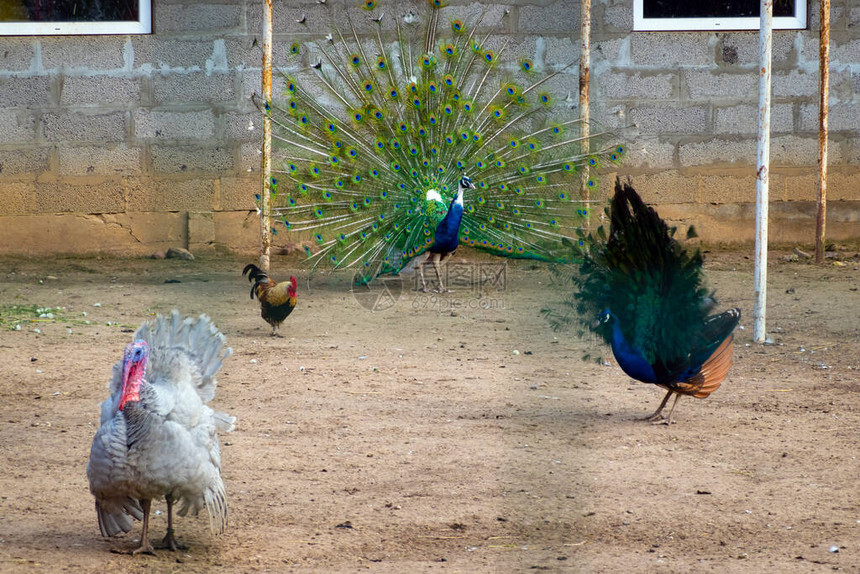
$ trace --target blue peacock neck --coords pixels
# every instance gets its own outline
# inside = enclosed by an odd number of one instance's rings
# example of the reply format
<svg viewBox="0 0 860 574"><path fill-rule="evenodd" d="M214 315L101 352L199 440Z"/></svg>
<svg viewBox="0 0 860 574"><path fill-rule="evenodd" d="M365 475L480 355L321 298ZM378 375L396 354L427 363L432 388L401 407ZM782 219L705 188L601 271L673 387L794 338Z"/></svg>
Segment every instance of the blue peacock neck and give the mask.
<svg viewBox="0 0 860 574"><path fill-rule="evenodd" d="M464 189L462 185L459 185L457 194L450 204L448 211L444 218L436 228L434 245L431 251L444 253L454 251L459 243L459 230L463 215L464 209L464 203L463 199Z"/></svg>
<svg viewBox="0 0 860 574"><path fill-rule="evenodd" d="M645 358L642 353L627 341L623 334L620 323L615 315L608 311L611 320L612 336L611 347L621 369L630 377L643 382L650 383L656 383L657 378L652 366Z"/></svg>

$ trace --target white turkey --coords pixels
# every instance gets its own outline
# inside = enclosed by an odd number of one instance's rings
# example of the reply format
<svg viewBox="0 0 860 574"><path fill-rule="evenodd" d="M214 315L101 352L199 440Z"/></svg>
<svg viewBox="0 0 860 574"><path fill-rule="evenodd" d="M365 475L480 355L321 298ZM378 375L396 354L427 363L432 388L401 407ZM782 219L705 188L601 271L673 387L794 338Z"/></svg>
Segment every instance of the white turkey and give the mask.
<svg viewBox="0 0 860 574"><path fill-rule="evenodd" d="M115 536L131 530L134 518L143 521L140 547L132 553L154 553L148 536L151 501L163 496L166 500L168 528L162 545L174 551L178 548L173 529L173 505L181 504L178 513L182 517L190 510L195 514L204 506L208 512L211 530L222 533L226 525L227 507L224 485L220 475L221 460L217 431L231 431L236 418L214 411L206 405L214 396L216 385L215 374L232 351L225 346L225 338L205 314L196 319L182 317L175 309L169 317L160 316L139 328L120 361L115 364L110 385L110 397L102 403L100 426L93 440L87 473L102 536Z"/></svg>

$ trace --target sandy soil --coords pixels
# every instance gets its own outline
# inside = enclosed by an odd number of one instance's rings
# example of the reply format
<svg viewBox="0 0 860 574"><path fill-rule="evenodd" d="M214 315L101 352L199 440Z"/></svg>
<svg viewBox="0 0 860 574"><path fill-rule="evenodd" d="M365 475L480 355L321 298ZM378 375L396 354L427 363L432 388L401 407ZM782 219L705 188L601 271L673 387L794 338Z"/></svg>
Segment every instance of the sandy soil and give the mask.
<svg viewBox="0 0 860 574"><path fill-rule="evenodd" d="M550 329L539 310L560 296L546 269L485 259L457 262L456 292L434 298L390 285L352 294L348 274L306 274L290 259L274 259L273 276L300 276L299 306L282 328L283 338L271 338L239 273L246 260L220 257L193 261L82 259L0 261L0 304L62 308L34 323L4 315L0 331L0 565L2 572L614 572L860 572L860 465L858 461L860 340L860 260L855 247L838 252L840 261L821 267L771 256L768 325L773 345L752 344L753 263L741 252L709 253L708 275L724 307L740 306L744 314L730 379L708 400L682 399L672 428L637 421L656 407L662 391L627 380L617 368L581 361L587 343ZM227 534L211 537L204 517L179 519L177 534L189 550L134 557L117 552L134 548L139 526L123 539L101 539L84 471L110 371L136 326L155 313L175 308L188 314L209 313L236 352L223 369L214 405L239 417L237 431L223 437L223 472L231 506ZM154 518L153 539L161 538L166 520L162 513Z"/></svg>

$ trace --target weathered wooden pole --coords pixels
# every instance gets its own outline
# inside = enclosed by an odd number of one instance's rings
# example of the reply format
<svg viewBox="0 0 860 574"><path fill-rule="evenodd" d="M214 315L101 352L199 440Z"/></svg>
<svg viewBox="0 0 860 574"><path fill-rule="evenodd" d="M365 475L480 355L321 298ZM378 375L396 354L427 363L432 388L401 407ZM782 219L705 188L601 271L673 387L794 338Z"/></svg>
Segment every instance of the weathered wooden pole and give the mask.
<svg viewBox="0 0 860 574"><path fill-rule="evenodd" d="M760 26L759 59L760 69L756 183L756 229L754 285L754 342L764 342L766 338L765 322L766 316L768 224L769 166L771 98L772 18L773 0L760 0Z"/></svg>
<svg viewBox="0 0 860 574"><path fill-rule="evenodd" d="M590 46L591 24L591 0L581 0L581 48L579 70L579 89L580 135L582 137L581 154L588 154L590 150L589 140L590 130ZM581 173L581 196L587 203L590 199L590 188L588 184L590 177L590 170L587 164ZM586 210L589 215L586 219L586 225L590 218L590 208L586 203Z"/></svg>
<svg viewBox="0 0 860 574"><path fill-rule="evenodd" d="M273 13L273 0L265 0L263 28L262 83L262 97L265 104L266 113L263 118L263 136L261 160L262 185L260 203L260 228L261 248L259 261L261 269L268 272L270 264L271 236L270 232L271 226L271 158L272 124L270 114L272 98Z"/></svg>
<svg viewBox="0 0 860 574"><path fill-rule="evenodd" d="M815 262L819 264L824 261L825 238L826 228L826 202L828 151L829 78L830 32L830 0L819 0L820 8L820 39L819 64L819 187L817 221L815 251Z"/></svg>

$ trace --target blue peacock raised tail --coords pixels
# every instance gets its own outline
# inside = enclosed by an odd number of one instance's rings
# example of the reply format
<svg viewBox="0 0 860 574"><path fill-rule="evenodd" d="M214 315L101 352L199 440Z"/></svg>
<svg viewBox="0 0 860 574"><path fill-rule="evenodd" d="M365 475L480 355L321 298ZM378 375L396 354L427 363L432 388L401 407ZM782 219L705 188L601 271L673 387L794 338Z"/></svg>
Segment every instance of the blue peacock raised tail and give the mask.
<svg viewBox="0 0 860 574"><path fill-rule="evenodd" d="M625 151L612 134L594 129L588 138L581 137L581 124L568 102L570 94L553 94L552 85L576 86L571 64L550 70L539 61L516 56L511 41L482 30L486 12L460 18L456 9L435 1L421 3L395 2L383 7L367 0L356 14L319 2L331 12L332 32L322 39L290 45L288 62L282 67L283 83L274 101L259 104L273 120L276 152L272 182L273 210L286 229L308 238L305 249L314 267L324 263L337 268L358 267L360 283L384 273L398 273L412 259L432 251L464 175L474 184L463 191L461 216L455 235L459 242L499 256L557 261L566 256L561 239L575 234L588 210L581 193L582 169L596 170L604 161L616 162ZM295 26L306 26L308 17L301 16ZM494 15L503 25L506 17Z"/></svg>

